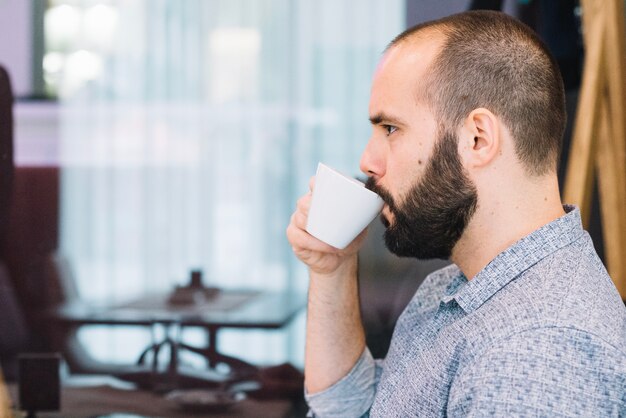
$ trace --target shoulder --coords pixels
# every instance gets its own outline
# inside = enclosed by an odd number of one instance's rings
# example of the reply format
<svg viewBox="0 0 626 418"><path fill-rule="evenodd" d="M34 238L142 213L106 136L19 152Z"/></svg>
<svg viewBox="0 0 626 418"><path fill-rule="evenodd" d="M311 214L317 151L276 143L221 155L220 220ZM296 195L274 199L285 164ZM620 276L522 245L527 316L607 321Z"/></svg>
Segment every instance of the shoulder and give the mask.
<svg viewBox="0 0 626 418"><path fill-rule="evenodd" d="M616 347L626 347L626 308L615 286L595 252L586 232L570 245L554 252L520 274L496 293L466 319L475 333L477 341L482 341L490 346L496 341L514 337L514 335L527 336L548 329L561 330L566 333L570 330L578 330L597 337ZM483 351L485 346L479 346L478 350Z"/></svg>
<svg viewBox="0 0 626 418"><path fill-rule="evenodd" d="M526 272L512 285L510 294L504 292L503 302L513 304L517 301L524 300L523 307L528 313L527 321L522 321L525 327L540 330L544 329L577 330L595 336L614 346L626 347L626 308L611 278L596 253L588 234L584 233L582 237L571 245L547 258Z"/></svg>
<svg viewBox="0 0 626 418"><path fill-rule="evenodd" d="M614 411L626 412L626 394L623 389L626 385L626 348L614 346L603 338L587 331L566 327L543 327L523 331L494 342L491 347L460 365L451 387L449 401L451 415L468 414L472 410L492 411L496 415L502 412L533 413L543 414L556 411L571 411L581 415L600 416L618 415Z"/></svg>

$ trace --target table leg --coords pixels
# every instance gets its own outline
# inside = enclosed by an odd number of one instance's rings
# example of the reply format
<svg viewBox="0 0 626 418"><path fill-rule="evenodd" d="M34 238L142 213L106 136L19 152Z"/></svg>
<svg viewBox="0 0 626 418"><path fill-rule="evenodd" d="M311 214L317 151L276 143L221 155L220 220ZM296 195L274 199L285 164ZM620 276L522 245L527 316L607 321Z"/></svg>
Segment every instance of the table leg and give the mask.
<svg viewBox="0 0 626 418"><path fill-rule="evenodd" d="M219 356L218 357L217 344L217 337L218 327L207 327L208 337L209 340L207 360L209 368L213 368L217 365Z"/></svg>

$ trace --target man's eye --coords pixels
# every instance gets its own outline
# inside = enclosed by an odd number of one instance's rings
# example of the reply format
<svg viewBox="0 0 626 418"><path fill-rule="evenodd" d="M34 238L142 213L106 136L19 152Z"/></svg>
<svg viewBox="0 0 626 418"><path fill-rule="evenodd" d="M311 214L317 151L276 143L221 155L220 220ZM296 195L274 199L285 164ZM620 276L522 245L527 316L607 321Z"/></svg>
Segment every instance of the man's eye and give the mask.
<svg viewBox="0 0 626 418"><path fill-rule="evenodd" d="M386 135L388 136L395 132L397 129L397 127L390 125L385 125L387 124L381 126L386 130Z"/></svg>

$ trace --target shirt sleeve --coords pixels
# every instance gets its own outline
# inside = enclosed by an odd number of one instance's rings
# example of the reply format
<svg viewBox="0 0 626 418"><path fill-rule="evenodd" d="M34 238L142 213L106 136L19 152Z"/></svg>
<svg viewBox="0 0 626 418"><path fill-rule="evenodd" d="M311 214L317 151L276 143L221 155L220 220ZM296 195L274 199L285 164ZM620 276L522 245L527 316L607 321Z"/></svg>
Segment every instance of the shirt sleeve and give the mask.
<svg viewBox="0 0 626 418"><path fill-rule="evenodd" d="M382 360L374 360L368 348L365 348L363 353L349 373L333 385L323 391L313 394L305 393L305 398L310 408L308 417L321 418L336 418L367 417L375 395L376 389L382 370Z"/></svg>
<svg viewBox="0 0 626 418"><path fill-rule="evenodd" d="M481 353L469 366L460 368L450 390L447 413L449 417L504 416L599 416L614 417L623 416L626 412L626 357L624 353L590 334L576 329L555 327L536 329L517 334L505 341L498 342L485 353Z"/></svg>

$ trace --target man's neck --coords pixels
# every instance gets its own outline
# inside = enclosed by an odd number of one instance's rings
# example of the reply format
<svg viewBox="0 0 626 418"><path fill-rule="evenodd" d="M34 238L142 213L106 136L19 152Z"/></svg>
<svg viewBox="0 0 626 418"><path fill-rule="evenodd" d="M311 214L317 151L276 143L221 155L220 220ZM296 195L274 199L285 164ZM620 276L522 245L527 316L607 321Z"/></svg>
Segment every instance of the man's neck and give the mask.
<svg viewBox="0 0 626 418"><path fill-rule="evenodd" d="M565 214L559 197L558 186L554 184L540 189L544 192L539 194L537 190L530 190L526 193L515 193L510 196L502 195L496 197L479 199L478 207L462 236L453 249L452 260L470 280L499 254L519 240L541 227Z"/></svg>

